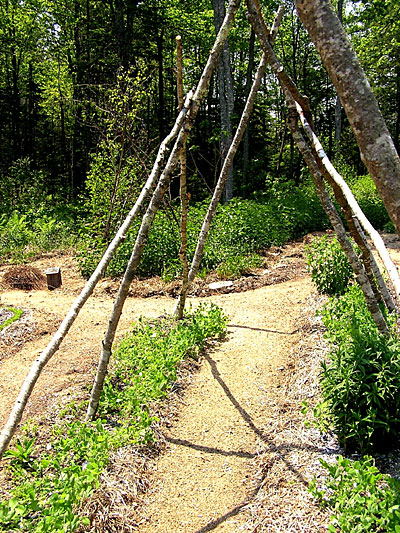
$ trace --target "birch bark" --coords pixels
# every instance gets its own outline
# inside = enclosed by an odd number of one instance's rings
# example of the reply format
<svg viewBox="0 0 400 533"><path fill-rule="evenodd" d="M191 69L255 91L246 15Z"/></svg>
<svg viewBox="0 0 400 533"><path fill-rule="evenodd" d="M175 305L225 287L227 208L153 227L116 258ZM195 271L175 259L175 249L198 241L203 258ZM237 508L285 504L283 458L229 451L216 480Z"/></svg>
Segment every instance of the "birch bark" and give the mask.
<svg viewBox="0 0 400 533"><path fill-rule="evenodd" d="M289 109L289 114L288 125L295 142L309 169L316 187L317 192L323 207L336 233L338 240L356 275L357 280L363 292L368 308L377 327L380 333L384 335L389 335L389 330L384 317L380 309L375 297L364 268L357 256L346 234L346 232L340 217L325 188L324 181L314 157L309 147L297 126L297 115L295 103L289 92L285 91Z"/></svg>
<svg viewBox="0 0 400 533"><path fill-rule="evenodd" d="M177 164L183 148L191 130L201 103L208 89L212 74L215 68L231 27L237 10L240 4L240 0L231 0L224 20L216 39L192 99L190 111L187 116L184 128L180 132L170 156L141 224L132 253L119 289L107 330L104 339L97 370L86 415L86 420L92 419L97 411L99 400L112 350L112 345L125 301L137 266L140 260L152 223L169 183L170 177Z"/></svg>
<svg viewBox="0 0 400 533"><path fill-rule="evenodd" d="M9 418L0 435L0 458L2 457L16 429L32 391L43 369L54 354L58 349L78 315L81 309L92 293L96 285L104 274L111 259L118 247L124 239L133 221L143 206L160 175L162 165L165 159L170 142L177 136L182 127L189 108L185 106L181 111L170 133L164 140L160 147L151 173L135 204L108 247L103 257L68 313L46 348L34 362L22 386L19 394L11 412Z"/></svg>
<svg viewBox="0 0 400 533"><path fill-rule="evenodd" d="M391 259L383 240L379 233L375 230L362 211L350 188L340 174L336 170L330 161L321 144L318 138L308 123L300 106L296 102L296 108L298 112L304 129L307 135L310 139L323 165L332 179L342 192L352 211L365 231L370 237L381 258L387 272L390 278L396 293L397 297L400 297L400 277L396 267Z"/></svg>
<svg viewBox="0 0 400 533"><path fill-rule="evenodd" d="M299 16L307 30L319 53L339 96L346 113L360 149L362 159L375 183L398 234L400 235L400 159L374 96L370 85L345 32L331 6L327 0L296 0L296 5Z"/></svg>
<svg viewBox="0 0 400 533"><path fill-rule="evenodd" d="M181 243L179 253L180 260L182 265L182 286L177 314L177 319L182 319L183 315L188 283L188 275L189 271L187 253L187 228L188 206L187 184L186 173L186 145L184 145L180 156L180 190L181 210L180 223ZM177 94L179 111L183 106L183 71L182 42L181 37L177 36L176 40L177 44Z"/></svg>

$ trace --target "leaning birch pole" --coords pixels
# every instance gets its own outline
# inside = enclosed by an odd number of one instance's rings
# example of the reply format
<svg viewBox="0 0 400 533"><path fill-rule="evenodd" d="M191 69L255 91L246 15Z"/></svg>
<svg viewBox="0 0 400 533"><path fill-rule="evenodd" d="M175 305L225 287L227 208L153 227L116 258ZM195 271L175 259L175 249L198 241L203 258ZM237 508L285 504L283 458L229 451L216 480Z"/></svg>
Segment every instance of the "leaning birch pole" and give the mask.
<svg viewBox="0 0 400 533"><path fill-rule="evenodd" d="M208 89L212 74L216 66L220 54L233 22L237 10L240 4L240 0L231 0L224 20L209 56L208 60L191 101L191 106L184 127L181 131L170 154L168 162L161 176L147 210L143 217L141 226L137 235L136 241L116 298L106 334L103 341L102 349L85 419L90 421L95 416L112 351L112 345L125 301L138 264L140 260L152 223L169 183L171 175L176 167L183 148L191 130L201 103Z"/></svg>
<svg viewBox="0 0 400 533"><path fill-rule="evenodd" d="M216 212L234 158L247 126L262 79L268 62L266 54L264 52L258 66L255 77L246 102L240 121L226 157L217 182L209 207L203 221L195 251L191 264L188 281L188 287L189 289L198 271L211 224ZM275 18L270 36L271 42L273 42L277 34L284 12L284 5L281 5ZM178 306L182 305L181 297L175 309L175 313L177 313Z"/></svg>
<svg viewBox="0 0 400 533"><path fill-rule="evenodd" d="M307 98L303 97L299 92L295 84L285 72L284 68L278 61L269 42L269 35L265 28L261 12L258 5L258 0L246 0L248 8L247 16L258 37L272 69L280 83L286 99L289 110L288 125L293 138L309 169L324 209L337 235L338 240L356 275L357 280L363 292L368 308L379 331L388 336L389 330L384 317L377 302L372 288L364 268L347 237L346 232L340 217L326 190L321 172L315 159L309 147L297 126L298 117L295 103L300 104L312 125L312 117Z"/></svg>
<svg viewBox="0 0 400 533"><path fill-rule="evenodd" d="M180 157L180 194L181 208L180 225L181 243L179 252L179 256L182 266L182 285L177 313L177 317L179 320L183 318L184 308L188 285L188 276L189 272L187 252L187 229L188 207L187 180L186 171L187 167L186 162L186 145L184 145ZM181 36L176 36L177 54L177 93L178 105L179 111L183 106L183 74L182 41Z"/></svg>
<svg viewBox="0 0 400 533"><path fill-rule="evenodd" d="M355 215L342 189L329 172L320 157L320 152L312 141L312 151L317 164L322 175L331 186L337 201L341 207L345 216L350 232L355 242L361 250L361 256L367 275L376 298L378 302L383 302L391 313L396 308L371 249L365 236L364 232ZM303 128L307 125L306 133L310 136L313 132L306 120L300 106L296 102L296 107L302 122ZM354 202L358 205L355 199Z"/></svg>
<svg viewBox="0 0 400 533"><path fill-rule="evenodd" d="M382 238L369 221L361 209L350 188L346 182L333 166L314 131L309 124L300 105L296 101L296 107L303 127L323 165L333 180L341 190L352 211L357 218L363 229L371 239L383 263L392 283L398 298L400 297L400 277L397 269L389 255L388 251Z"/></svg>
<svg viewBox="0 0 400 533"><path fill-rule="evenodd" d="M317 163L307 143L298 128L297 122L298 117L294 100L288 92L284 90L289 109L288 126L295 142L309 169L316 187L317 192L323 207L334 229L340 244L356 275L357 281L364 295L368 308L375 323L380 333L386 336L390 334L388 326L376 300L374 293L363 266L353 248L347 235L341 219L325 187L323 177L319 170Z"/></svg>
<svg viewBox="0 0 400 533"><path fill-rule="evenodd" d="M295 0L297 11L319 54L337 91L360 149L361 157L375 183L381 197L399 236L400 234L400 157L397 151L370 85L347 35L329 1L325 0Z"/></svg>
<svg viewBox="0 0 400 533"><path fill-rule="evenodd" d="M144 204L160 175L162 166L168 151L168 146L182 128L188 111L187 104L180 113L170 133L160 145L152 171L135 204L114 237L95 270L87 282L49 343L45 349L34 362L22 386L19 394L11 412L9 418L0 435L0 460L3 455L17 427L32 391L43 369L58 349L78 315L83 306L93 292L95 287L105 272L110 261L119 245L123 242L132 223Z"/></svg>

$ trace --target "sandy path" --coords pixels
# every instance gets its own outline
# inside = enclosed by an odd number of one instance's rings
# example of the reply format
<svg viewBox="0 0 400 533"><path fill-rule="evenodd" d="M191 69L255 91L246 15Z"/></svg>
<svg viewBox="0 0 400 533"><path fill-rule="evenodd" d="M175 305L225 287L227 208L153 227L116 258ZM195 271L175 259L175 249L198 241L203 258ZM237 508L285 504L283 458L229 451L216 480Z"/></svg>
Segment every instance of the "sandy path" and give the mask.
<svg viewBox="0 0 400 533"><path fill-rule="evenodd" d="M41 375L35 387L24 414L24 419L38 412L45 412L47 406L68 396L70 388L74 388L78 383L87 383L89 374L97 363L101 344L113 303L111 298L96 297L89 300L79 314L68 335ZM35 291L28 293L20 290L1 293L1 303L32 310L32 319L42 321L46 313L50 313L45 330L41 329L39 337L26 344L15 355L0 360L0 424L4 424L27 373L35 357L46 347L52 336L49 330L58 326L75 299L74 295L66 295L59 292ZM131 323L142 314L151 317L159 316L166 310L172 311L173 301L168 298L155 298L141 299L131 298L126 302L117 333L117 337L127 331Z"/></svg>
<svg viewBox="0 0 400 533"><path fill-rule="evenodd" d="M214 530L234 532L243 530L245 523L239 512L257 489L254 467L256 454L267 445L261 429L279 383L279 374L291 349L298 344L301 309L312 290L309 280L305 278L260 289L249 293L236 294L212 298L230 316L229 339L208 356L187 392L178 423L171 428L166 436L168 443L167 451L159 458L155 475L143 509L139 533L202 532Z"/></svg>

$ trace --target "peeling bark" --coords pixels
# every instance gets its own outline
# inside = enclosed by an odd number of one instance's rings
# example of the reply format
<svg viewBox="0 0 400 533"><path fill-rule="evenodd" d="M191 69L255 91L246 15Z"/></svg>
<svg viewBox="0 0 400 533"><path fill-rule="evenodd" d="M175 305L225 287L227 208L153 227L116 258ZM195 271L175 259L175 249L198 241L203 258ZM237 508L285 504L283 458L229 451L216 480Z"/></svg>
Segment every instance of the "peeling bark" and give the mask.
<svg viewBox="0 0 400 533"><path fill-rule="evenodd" d="M375 183L398 234L400 236L400 159L379 108L370 85L346 34L331 6L327 0L296 0L296 5L299 16L307 30L319 53L339 96L346 113L360 149L362 159Z"/></svg>

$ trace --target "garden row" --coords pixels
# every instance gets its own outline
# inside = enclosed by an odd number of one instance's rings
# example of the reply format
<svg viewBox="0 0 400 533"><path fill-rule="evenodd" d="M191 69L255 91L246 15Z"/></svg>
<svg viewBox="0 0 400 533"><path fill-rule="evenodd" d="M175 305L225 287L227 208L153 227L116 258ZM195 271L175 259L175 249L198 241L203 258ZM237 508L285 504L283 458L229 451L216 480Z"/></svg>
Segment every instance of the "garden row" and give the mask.
<svg viewBox="0 0 400 533"><path fill-rule="evenodd" d="M205 347L206 340L224 335L226 327L226 319L219 308L212 306L201 306L195 311L187 314L184 320L178 322L168 317L151 322L144 319L133 325L133 329L116 348L101 398L96 421L89 423L83 421L85 414L83 403L72 403L56 414L51 427L36 420L26 425L12 447L4 456L7 463L8 493L3 492L3 500L0 504L0 532L27 531L53 533L70 532L90 523L89 517L83 517L79 507L99 486L101 473L107 466L112 452L125 447L147 444L153 440L153 428L152 402L165 398L176 380L180 363L183 358L197 358Z"/></svg>
<svg viewBox="0 0 400 533"><path fill-rule="evenodd" d="M330 349L329 358L323 363L320 378L322 400L314 410L317 426L323 431L333 430L348 458L340 457L333 463L322 462L327 472L327 478L322 482L313 481L310 490L323 506L328 506L332 511L331 531L338 531L357 533L375 531L400 532L400 481L380 472L371 456L365 454L389 453L398 446L400 430L400 342L397 331L396 316L385 316L393 331L389 337L380 334L369 312L362 292L358 285L353 283L351 269L336 239L328 241L327 237L314 241L308 249L308 262L315 282L320 292L335 294L324 307L321 312Z"/></svg>

